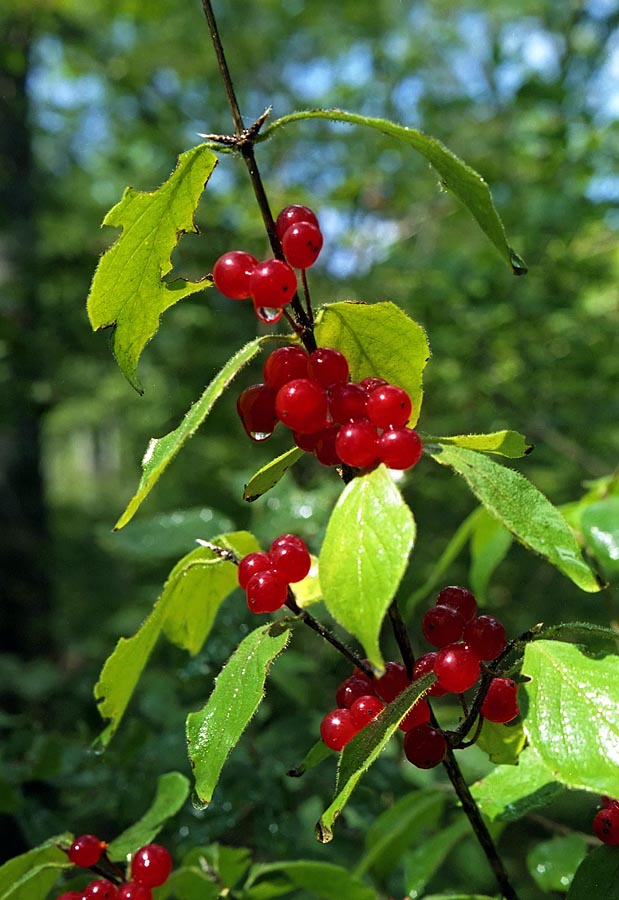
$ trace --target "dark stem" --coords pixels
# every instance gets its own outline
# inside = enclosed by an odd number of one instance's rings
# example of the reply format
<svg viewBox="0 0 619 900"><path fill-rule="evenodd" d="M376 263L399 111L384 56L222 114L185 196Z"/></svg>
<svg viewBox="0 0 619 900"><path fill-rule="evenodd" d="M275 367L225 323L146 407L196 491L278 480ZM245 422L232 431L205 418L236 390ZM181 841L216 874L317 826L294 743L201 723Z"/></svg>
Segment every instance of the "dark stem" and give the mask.
<svg viewBox="0 0 619 900"><path fill-rule="evenodd" d="M415 657L410 642L407 630L396 601L394 600L389 607L389 617L394 635L396 639L409 679L412 679Z"/></svg>

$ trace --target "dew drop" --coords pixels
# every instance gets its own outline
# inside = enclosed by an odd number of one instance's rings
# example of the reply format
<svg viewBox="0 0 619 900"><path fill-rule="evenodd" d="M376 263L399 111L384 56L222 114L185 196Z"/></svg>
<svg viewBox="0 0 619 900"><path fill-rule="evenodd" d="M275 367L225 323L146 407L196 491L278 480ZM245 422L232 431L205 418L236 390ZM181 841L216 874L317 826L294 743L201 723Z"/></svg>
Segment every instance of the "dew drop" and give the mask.
<svg viewBox="0 0 619 900"><path fill-rule="evenodd" d="M248 432L249 436L253 441L257 442L261 442L266 440L271 437L273 432Z"/></svg>
<svg viewBox="0 0 619 900"><path fill-rule="evenodd" d="M192 792L191 800L193 807L197 810L203 810L207 808L209 804L206 802L200 799L196 791Z"/></svg>
<svg viewBox="0 0 619 900"><path fill-rule="evenodd" d="M256 314L259 319L264 322L270 324L277 322L281 319L283 313L281 308L256 307Z"/></svg>

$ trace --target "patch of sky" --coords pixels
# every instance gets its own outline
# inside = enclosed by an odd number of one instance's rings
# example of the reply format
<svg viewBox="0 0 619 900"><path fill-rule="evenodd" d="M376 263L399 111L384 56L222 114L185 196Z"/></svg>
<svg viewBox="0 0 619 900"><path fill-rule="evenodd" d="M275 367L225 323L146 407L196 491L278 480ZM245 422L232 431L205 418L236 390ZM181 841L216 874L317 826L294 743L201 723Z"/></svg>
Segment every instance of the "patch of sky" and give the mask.
<svg viewBox="0 0 619 900"><path fill-rule="evenodd" d="M589 107L594 111L596 118L596 124L603 124L619 118L619 29L609 39L607 44L605 58L593 79L588 93Z"/></svg>
<svg viewBox="0 0 619 900"><path fill-rule="evenodd" d="M532 72L544 80L551 81L557 77L560 71L561 57L565 50L565 41L563 36L549 31L542 26L538 19L530 17L512 22L504 28L500 39L504 56L513 63L520 64L523 69L523 78Z"/></svg>
<svg viewBox="0 0 619 900"><path fill-rule="evenodd" d="M398 116L404 125L413 126L419 126L420 122L419 103L424 93L425 88L423 79L418 76L408 76L401 80L393 89L391 99Z"/></svg>
<svg viewBox="0 0 619 900"><path fill-rule="evenodd" d="M585 193L588 199L596 203L619 202L619 174L607 174L603 175L596 175L591 178Z"/></svg>
<svg viewBox="0 0 619 900"><path fill-rule="evenodd" d="M588 0L585 5L586 12L594 18L601 19L607 18L617 12L617 4L616 0Z"/></svg>

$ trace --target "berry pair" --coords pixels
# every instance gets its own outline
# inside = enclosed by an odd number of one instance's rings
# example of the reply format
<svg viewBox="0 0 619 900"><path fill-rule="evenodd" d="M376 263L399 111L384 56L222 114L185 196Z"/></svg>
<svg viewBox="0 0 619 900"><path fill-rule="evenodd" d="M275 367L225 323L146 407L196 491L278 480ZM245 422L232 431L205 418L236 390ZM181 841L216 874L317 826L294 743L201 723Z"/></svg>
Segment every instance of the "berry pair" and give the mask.
<svg viewBox="0 0 619 900"><path fill-rule="evenodd" d="M168 850L159 844L149 844L138 849L132 858L130 866L130 878L118 884L108 878L99 878L92 881L81 891L69 891L58 896L57 900L152 900L152 889L161 886L167 881L172 869L172 859ZM68 859L75 865L84 868L92 868L102 861L109 864L105 851L107 844L94 835L86 834L76 838L67 852Z"/></svg>
<svg viewBox="0 0 619 900"><path fill-rule="evenodd" d="M249 609L255 613L273 612L282 607L287 600L289 584L301 581L306 577L311 567L311 560L309 552L304 542L293 534L284 534L273 541L267 553L261 552L250 553L241 560L238 569L238 580L240 587L245 590Z"/></svg>
<svg viewBox="0 0 619 900"><path fill-rule="evenodd" d="M594 816L592 826L594 833L603 843L614 846L619 845L619 800L614 799L607 797L602 797L603 808Z"/></svg>
<svg viewBox="0 0 619 900"><path fill-rule="evenodd" d="M269 323L277 322L281 318L283 307L291 301L297 292L297 279L293 268L305 270L315 262L322 247L323 240L315 214L307 207L295 205L281 211L276 222L276 231L281 242L286 260L272 258L259 262L253 255L237 249L224 254L216 261L213 271L213 280L218 290L230 299L252 299L256 314L260 320Z"/></svg>

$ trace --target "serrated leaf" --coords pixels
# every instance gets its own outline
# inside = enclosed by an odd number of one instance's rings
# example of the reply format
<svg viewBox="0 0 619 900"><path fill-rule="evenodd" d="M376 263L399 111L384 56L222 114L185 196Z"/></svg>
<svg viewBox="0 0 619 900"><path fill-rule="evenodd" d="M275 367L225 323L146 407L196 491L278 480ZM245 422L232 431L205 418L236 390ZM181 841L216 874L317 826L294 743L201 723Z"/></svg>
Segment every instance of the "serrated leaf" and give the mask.
<svg viewBox="0 0 619 900"><path fill-rule="evenodd" d="M226 760L253 716L263 698L266 679L271 664L288 643L292 623L281 620L277 622L271 622L253 631L243 640L217 677L214 689L206 705L200 710L187 717L187 736L190 760L193 768L197 801L207 805L210 801L221 771Z"/></svg>
<svg viewBox="0 0 619 900"><path fill-rule="evenodd" d="M243 497L244 501L252 502L256 500L277 484L288 470L304 455L304 451L296 446L268 463L256 472L245 486Z"/></svg>
<svg viewBox="0 0 619 900"><path fill-rule="evenodd" d="M153 838L157 835L168 819L175 815L182 807L189 793L189 780L179 772L171 772L161 775L158 779L155 797L150 807L141 818L118 836L108 845L107 852L110 859L121 862L141 847L152 842Z"/></svg>
<svg viewBox="0 0 619 900"><path fill-rule="evenodd" d="M238 351L224 366L207 387L200 398L191 406L180 425L174 430L163 437L151 439L142 461L143 472L137 490L114 527L116 531L125 526L132 518L139 507L148 495L169 464L208 416L214 404L242 368L259 352L261 345L267 338L255 338Z"/></svg>
<svg viewBox="0 0 619 900"><path fill-rule="evenodd" d="M368 127L408 144L428 160L440 177L442 185L458 198L470 212L504 259L509 263L515 275L521 275L527 272L526 264L507 243L504 227L494 206L488 185L481 176L438 140L420 131L397 124L388 120L351 113L338 109L312 110L296 112L276 120L264 133L263 138L275 130L292 122L307 119L323 119L348 123Z"/></svg>
<svg viewBox="0 0 619 900"><path fill-rule="evenodd" d="M471 791L482 813L491 821L514 821L529 813L547 805L561 793L564 789L533 748L527 747L521 752L517 765L499 765L485 777L472 786Z"/></svg>
<svg viewBox="0 0 619 900"><path fill-rule="evenodd" d="M610 497L589 505L583 510L580 519L580 524L586 543L600 563L606 576L610 578L617 578L619 574L619 497Z"/></svg>
<svg viewBox="0 0 619 900"><path fill-rule="evenodd" d="M566 521L561 514L542 493L520 474L495 462L479 452L455 446L439 445L437 449L430 448L429 453L440 465L448 465L465 478L470 488L491 515L495 516L521 543L544 557L583 590L590 592L599 591L602 586L583 558L579 547Z"/></svg>
<svg viewBox="0 0 619 900"><path fill-rule="evenodd" d="M285 877L292 889L304 890L324 900L376 900L377 895L375 890L361 882L346 869L336 864L302 860L291 862L278 862L256 866L252 870L244 888L254 891L260 878L274 874Z"/></svg>
<svg viewBox="0 0 619 900"><path fill-rule="evenodd" d="M122 232L114 244L101 257L94 276L87 303L88 314L93 331L113 326L112 347L116 359L125 376L135 389L143 393L137 373L137 363L145 346L158 330L160 317L168 308L183 298L212 285L211 280L192 282L179 278L168 282L163 279L172 270L171 253L183 234L197 231L193 217L204 188L217 162L217 157L204 145L199 145L179 156L177 166L168 180L155 191L146 193L127 188L121 201L108 212L102 224L122 228Z"/></svg>
<svg viewBox="0 0 619 900"><path fill-rule="evenodd" d="M508 530L481 506L477 511L474 527L471 534L470 545L470 552L471 562L469 574L470 587L480 603L485 601L488 584L495 570L505 557L512 543L512 539Z"/></svg>
<svg viewBox="0 0 619 900"><path fill-rule="evenodd" d="M524 748L526 741L523 727L521 722L510 726L491 722L485 718L479 737L476 742L477 747L488 755L489 759L497 765L517 765L521 753Z"/></svg>
<svg viewBox="0 0 619 900"><path fill-rule="evenodd" d="M533 446L527 443L525 436L515 431L504 430L496 432L483 434L469 434L444 437L427 437L425 441L461 447L481 452L494 454L513 459L520 458L528 454L533 450Z"/></svg>
<svg viewBox="0 0 619 900"><path fill-rule="evenodd" d="M545 627L539 634L540 638L550 640L570 641L582 644L593 654L615 652L619 649L619 632L610 627L588 622L569 622Z"/></svg>
<svg viewBox="0 0 619 900"><path fill-rule="evenodd" d="M611 900L619 900L619 856L615 847L607 846L600 846L586 856L577 870L566 899L567 900Z"/></svg>
<svg viewBox="0 0 619 900"><path fill-rule="evenodd" d="M343 302L323 306L317 315L315 333L318 344L340 350L348 360L352 380L357 382L369 376L378 376L405 389L410 396L413 410L409 426L413 428L418 419L422 401L422 374L430 355L427 337L423 328L411 319L396 305L386 300L372 304Z"/></svg>
<svg viewBox="0 0 619 900"><path fill-rule="evenodd" d="M338 769L334 799L322 816L316 826L316 838L323 843L329 842L333 836L332 830L335 821L340 814L361 777L378 757L388 741L398 728L399 723L407 713L426 692L435 680L435 675L429 674L416 680L410 685L374 719L358 733L344 748L341 754Z"/></svg>
<svg viewBox="0 0 619 900"><path fill-rule="evenodd" d="M527 866L531 875L542 891L549 892L556 891L566 893L573 879L576 870L587 853L587 846L582 836L575 834L568 835L541 842L532 849L527 856Z"/></svg>
<svg viewBox="0 0 619 900"><path fill-rule="evenodd" d="M413 515L384 466L380 465L371 473L355 478L346 486L333 511L328 524L319 559L320 580L325 604L333 617L360 641L370 662L379 668L383 665L378 639L383 619L394 596L406 567L416 532Z"/></svg>
<svg viewBox="0 0 619 900"><path fill-rule="evenodd" d="M73 839L71 834L63 833L26 852L9 860L0 866L0 900L44 900L57 879L61 871L72 867L66 854L58 846L69 847Z"/></svg>
<svg viewBox="0 0 619 900"><path fill-rule="evenodd" d="M406 857L405 870L405 890L410 900L416 900L423 895L426 885L451 853L456 845L466 836L471 834L471 826L467 818L463 817L421 843Z"/></svg>
<svg viewBox="0 0 619 900"><path fill-rule="evenodd" d="M523 725L530 744L557 779L567 786L616 797L619 793L619 657L610 655L600 659L593 659L583 653L574 644L539 640L526 646L522 670L529 679L523 687L529 703Z"/></svg>
<svg viewBox="0 0 619 900"><path fill-rule="evenodd" d="M151 613L132 637L120 639L116 647L104 665L94 690L101 717L111 720L98 739L100 749L106 748L117 729L143 670L162 631L175 643L193 653L197 653L206 639L221 603L237 586L237 570L233 563L221 559L209 548L198 548L180 560L170 573L163 590ZM253 536L244 531L218 537L217 542L232 549L240 556L260 549Z"/></svg>

